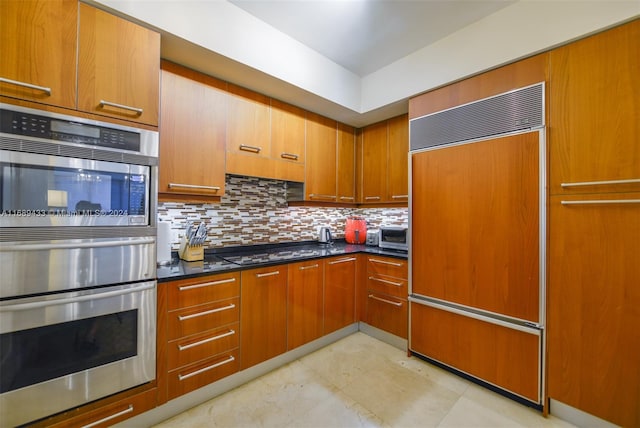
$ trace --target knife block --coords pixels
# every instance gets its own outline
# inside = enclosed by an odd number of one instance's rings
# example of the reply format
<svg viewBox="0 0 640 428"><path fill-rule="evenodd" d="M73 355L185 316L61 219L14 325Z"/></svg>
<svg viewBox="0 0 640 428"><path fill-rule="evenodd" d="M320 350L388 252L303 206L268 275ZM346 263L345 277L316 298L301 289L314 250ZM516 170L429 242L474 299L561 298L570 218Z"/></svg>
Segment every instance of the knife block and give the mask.
<svg viewBox="0 0 640 428"><path fill-rule="evenodd" d="M204 260L204 245L190 246L187 241L186 237L183 236L181 239L178 254L181 259L187 261L200 261Z"/></svg>

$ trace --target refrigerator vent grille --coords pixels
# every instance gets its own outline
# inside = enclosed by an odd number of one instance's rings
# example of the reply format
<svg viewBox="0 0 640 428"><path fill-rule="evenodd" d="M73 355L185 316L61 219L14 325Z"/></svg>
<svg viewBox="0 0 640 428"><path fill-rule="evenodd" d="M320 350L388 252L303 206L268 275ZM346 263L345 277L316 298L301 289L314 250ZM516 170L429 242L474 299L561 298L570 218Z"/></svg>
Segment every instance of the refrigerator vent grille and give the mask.
<svg viewBox="0 0 640 428"><path fill-rule="evenodd" d="M410 150L417 150L435 146L480 138L522 130L538 128L544 126L544 82L531 86L519 89L474 102L413 119L410 123Z"/></svg>

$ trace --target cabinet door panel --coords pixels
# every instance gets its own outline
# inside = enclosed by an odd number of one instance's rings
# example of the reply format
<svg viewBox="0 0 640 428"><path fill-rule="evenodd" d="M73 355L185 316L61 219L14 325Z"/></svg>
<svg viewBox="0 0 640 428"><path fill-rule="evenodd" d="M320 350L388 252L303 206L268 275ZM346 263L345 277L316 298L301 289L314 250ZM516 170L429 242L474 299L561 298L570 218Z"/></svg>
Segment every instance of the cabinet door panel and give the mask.
<svg viewBox="0 0 640 428"><path fill-rule="evenodd" d="M160 49L160 34L80 2L80 19L78 63L78 110L157 126L159 109ZM129 107L125 108L102 103L103 101Z"/></svg>
<svg viewBox="0 0 640 428"><path fill-rule="evenodd" d="M288 300L287 311L288 315L287 332L287 348L290 350L316 339L323 335L323 269L321 260L313 260L307 262L293 263L288 266L289 277L288 282Z"/></svg>
<svg viewBox="0 0 640 428"><path fill-rule="evenodd" d="M247 155L247 162L251 162L252 157L270 157L271 149L270 116L270 99L265 96L234 85L228 84L229 93L227 141L227 151L241 153Z"/></svg>
<svg viewBox="0 0 640 428"><path fill-rule="evenodd" d="M184 308L239 296L240 292L240 273L236 273L224 274L173 281L167 285L168 291L168 306L169 310Z"/></svg>
<svg viewBox="0 0 640 428"><path fill-rule="evenodd" d="M44 103L74 109L76 105L76 59L78 2L74 0L61 0L57 1L45 0L1 0L0 5L0 77L29 84L50 88L50 94L40 89L33 89L10 83L0 83L0 95Z"/></svg>
<svg viewBox="0 0 640 428"><path fill-rule="evenodd" d="M603 195L553 196L550 202L549 293L548 326L548 391L550 397L622 426L640 426L640 420L640 329L640 265L638 257L640 253L640 193ZM562 205L562 201L603 201L599 204ZM606 203L608 200L635 200L639 203Z"/></svg>
<svg viewBox="0 0 640 428"><path fill-rule="evenodd" d="M388 157L388 180L386 200L390 202L408 202L408 157L409 153L408 128L408 115L403 115L388 120L389 132Z"/></svg>
<svg viewBox="0 0 640 428"><path fill-rule="evenodd" d="M338 257L325 260L325 286L324 321L324 334L328 334L341 328L348 326L356 321L355 316L357 257Z"/></svg>
<svg viewBox="0 0 640 428"><path fill-rule="evenodd" d="M286 352L287 344L287 317L286 313L288 268L285 264L267 268L247 270L241 273L241 299L242 303L241 318L241 344L242 354L241 368L244 369Z"/></svg>
<svg viewBox="0 0 640 428"><path fill-rule="evenodd" d="M305 114L304 110L298 108L273 99L271 101L271 158L283 161L305 164Z"/></svg>
<svg viewBox="0 0 640 428"><path fill-rule="evenodd" d="M412 156L413 221L412 225L413 293L424 295L535 322L539 319L539 132L533 132L418 153Z"/></svg>
<svg viewBox="0 0 640 428"><path fill-rule="evenodd" d="M640 19L630 23L553 50L550 54L549 122L551 171L550 194L568 193L625 192L640 190L640 183L611 185L590 185L574 187L561 187L562 183L578 183L615 180L640 179L640 121L638 117L640 92Z"/></svg>
<svg viewBox="0 0 640 428"><path fill-rule="evenodd" d="M237 348L220 354L207 360L169 372L168 379L169 400L202 387L234 373L239 370L239 352Z"/></svg>
<svg viewBox="0 0 640 428"><path fill-rule="evenodd" d="M168 340L178 339L183 336L199 333L212 327L225 325L236 322L239 318L239 300L237 297L231 299L223 300L213 303L195 306L181 310L169 312L168 319Z"/></svg>
<svg viewBox="0 0 640 428"><path fill-rule="evenodd" d="M386 331L399 337L406 339L408 334L408 320L407 316L408 312L407 304L407 300L380 293L370 290L367 296L366 320L367 324Z"/></svg>
<svg viewBox="0 0 640 428"><path fill-rule="evenodd" d="M238 322L219 328L209 330L203 333L179 339L168 343L168 369L171 370L199 361L228 350L237 348L239 345L239 323Z"/></svg>
<svg viewBox="0 0 640 428"><path fill-rule="evenodd" d="M338 123L337 151L337 201L343 203L356 203L355 167L356 146L355 143L355 130L351 127Z"/></svg>
<svg viewBox="0 0 640 428"><path fill-rule="evenodd" d="M307 117L307 139L306 143L307 157L308 161L306 166L305 181L305 200L314 201L337 202L336 175L336 169L337 161L336 154L337 122L333 120L314 114L308 112Z"/></svg>
<svg viewBox="0 0 640 428"><path fill-rule="evenodd" d="M388 131L387 120L379 123L365 127L362 132L362 203L379 203L386 201L387 175L388 168L387 149Z"/></svg>

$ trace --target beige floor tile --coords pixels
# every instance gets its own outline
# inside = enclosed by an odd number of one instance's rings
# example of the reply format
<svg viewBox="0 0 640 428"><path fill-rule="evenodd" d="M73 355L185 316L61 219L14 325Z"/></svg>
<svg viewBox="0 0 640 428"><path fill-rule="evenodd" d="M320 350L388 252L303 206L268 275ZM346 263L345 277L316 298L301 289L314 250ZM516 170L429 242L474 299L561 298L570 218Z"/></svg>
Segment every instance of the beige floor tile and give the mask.
<svg viewBox="0 0 640 428"><path fill-rule="evenodd" d="M442 428L466 427L485 428L496 428L503 427L516 428L525 426L499 413L492 409L484 407L478 403L463 396L459 399L439 425Z"/></svg>

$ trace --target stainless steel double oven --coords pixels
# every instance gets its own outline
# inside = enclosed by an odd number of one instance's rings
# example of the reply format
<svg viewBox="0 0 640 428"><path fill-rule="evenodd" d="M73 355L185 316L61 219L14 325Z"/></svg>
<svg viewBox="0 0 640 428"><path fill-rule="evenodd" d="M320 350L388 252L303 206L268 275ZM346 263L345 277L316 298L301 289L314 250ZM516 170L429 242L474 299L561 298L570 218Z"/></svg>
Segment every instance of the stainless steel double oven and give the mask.
<svg viewBox="0 0 640 428"><path fill-rule="evenodd" d="M33 421L151 381L155 378L156 272L156 229L158 132L2 104L0 104L0 426L15 426Z"/></svg>

